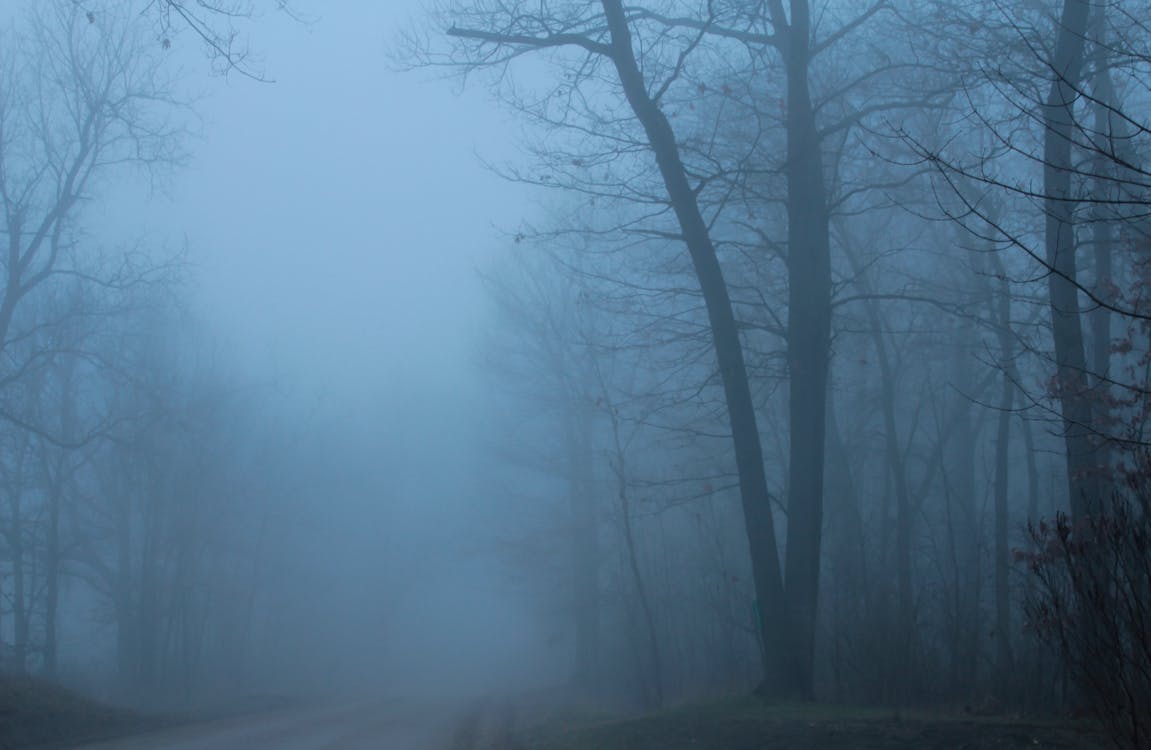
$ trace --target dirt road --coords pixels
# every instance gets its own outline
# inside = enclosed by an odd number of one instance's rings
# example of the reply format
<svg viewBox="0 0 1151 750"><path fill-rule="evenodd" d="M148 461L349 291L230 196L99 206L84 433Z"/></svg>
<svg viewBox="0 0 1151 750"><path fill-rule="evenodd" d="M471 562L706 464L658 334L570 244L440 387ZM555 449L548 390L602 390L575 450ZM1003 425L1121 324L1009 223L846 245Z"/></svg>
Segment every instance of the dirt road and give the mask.
<svg viewBox="0 0 1151 750"><path fill-rule="evenodd" d="M76 750L440 750L450 747L455 714L451 708L394 701L372 701L353 704L309 709L279 710L209 722L92 744L76 746Z"/></svg>

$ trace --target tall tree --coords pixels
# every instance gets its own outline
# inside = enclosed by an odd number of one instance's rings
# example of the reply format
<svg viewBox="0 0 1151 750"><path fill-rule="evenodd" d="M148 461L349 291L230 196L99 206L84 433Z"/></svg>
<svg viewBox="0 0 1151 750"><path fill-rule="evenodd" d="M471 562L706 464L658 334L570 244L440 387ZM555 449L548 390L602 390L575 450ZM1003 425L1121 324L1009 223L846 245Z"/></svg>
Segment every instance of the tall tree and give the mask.
<svg viewBox="0 0 1151 750"><path fill-rule="evenodd" d="M1087 516L1100 500L1098 463L1093 402L1080 313L1074 187L1075 105L1079 95L1084 65L1090 5L1089 0L1064 0L1056 32L1056 39L1050 64L1052 78L1043 107L1043 178L1046 262L1052 272L1048 276L1050 306L1056 365L1056 392L1061 405L1067 461L1067 477L1071 504L1076 515Z"/></svg>
<svg viewBox="0 0 1151 750"><path fill-rule="evenodd" d="M742 344L729 290L698 196L698 187L693 185L672 126L659 100L678 76L678 66L662 81L647 80L638 60L630 17L620 0L600 0L598 12L575 3L540 9L529 3L477 2L466 8L447 12L453 23L448 34L464 42L456 63L469 68L488 63L498 64L529 51L560 48L580 49L589 59L606 61L612 70L619 91L643 133L646 146L656 164L665 192L665 199L674 214L705 303L710 333L724 393L757 595L765 654L765 688L773 692L804 692L804 686L796 681L795 656L797 644L791 633L761 443ZM681 61L699 41L685 48Z"/></svg>

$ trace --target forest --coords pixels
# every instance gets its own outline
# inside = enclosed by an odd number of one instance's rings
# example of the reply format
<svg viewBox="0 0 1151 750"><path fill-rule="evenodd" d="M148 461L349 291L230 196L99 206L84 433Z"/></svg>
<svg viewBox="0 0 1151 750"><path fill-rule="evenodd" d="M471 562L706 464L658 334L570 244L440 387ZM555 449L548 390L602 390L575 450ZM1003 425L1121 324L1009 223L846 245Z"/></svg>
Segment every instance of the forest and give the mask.
<svg viewBox="0 0 1151 750"><path fill-rule="evenodd" d="M0 10L0 649L0 747L554 748L1151 747L1151 15L1151 6L1116 0L417 0L332 6L311 0L22 0Z"/></svg>

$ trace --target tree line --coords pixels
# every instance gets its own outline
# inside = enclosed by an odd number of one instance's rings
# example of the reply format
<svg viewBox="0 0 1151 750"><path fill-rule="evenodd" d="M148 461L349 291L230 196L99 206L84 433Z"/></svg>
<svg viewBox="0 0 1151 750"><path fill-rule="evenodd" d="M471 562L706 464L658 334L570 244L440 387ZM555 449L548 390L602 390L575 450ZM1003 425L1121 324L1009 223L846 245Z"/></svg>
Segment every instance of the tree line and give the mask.
<svg viewBox="0 0 1151 750"><path fill-rule="evenodd" d="M1043 592L1020 559L1033 547L1026 527L1065 512L1082 524L1146 496L1147 349L1146 280L1147 17L1123 2L873 2L527 2L443 2L431 14L432 31L407 38L411 65L444 68L480 82L527 123L524 161L501 168L509 178L556 191L552 216L511 234L507 259L488 273L494 306L492 373L513 401L549 404L508 440L532 444L531 471L567 488L568 584L556 607L574 618L576 674L595 685L622 669L648 703L713 687L752 684L763 695L909 702L929 699L1043 704L1079 699L1051 687L1068 665L1025 633L1027 602ZM1145 626L1124 633L1125 642L1148 642ZM611 649L625 649L634 668L624 669Z"/></svg>

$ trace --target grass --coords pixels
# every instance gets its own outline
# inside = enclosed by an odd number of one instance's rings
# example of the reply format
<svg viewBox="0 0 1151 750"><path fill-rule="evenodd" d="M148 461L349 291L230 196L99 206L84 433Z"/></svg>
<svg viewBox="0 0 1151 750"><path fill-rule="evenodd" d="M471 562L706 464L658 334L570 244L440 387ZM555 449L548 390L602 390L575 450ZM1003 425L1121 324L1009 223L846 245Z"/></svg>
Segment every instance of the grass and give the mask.
<svg viewBox="0 0 1151 750"><path fill-rule="evenodd" d="M30 678L5 678L0 681L0 750L12 750L16 748L44 748L63 747L80 742L113 737L148 724L141 717L124 710L106 706L54 684Z"/></svg>
<svg viewBox="0 0 1151 750"><path fill-rule="evenodd" d="M748 697L687 706L634 718L584 722L552 720L536 728L521 742L528 750L823 750L921 748L928 750L1039 748L1063 748L1081 750L1106 747L1102 736L1094 728L1078 723L1003 716L981 717L943 712L919 711L897 713L889 710L816 704L774 704Z"/></svg>

